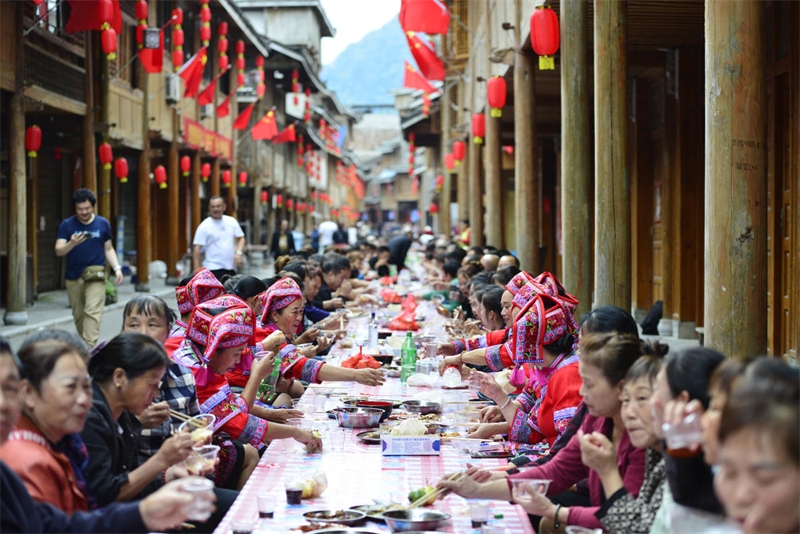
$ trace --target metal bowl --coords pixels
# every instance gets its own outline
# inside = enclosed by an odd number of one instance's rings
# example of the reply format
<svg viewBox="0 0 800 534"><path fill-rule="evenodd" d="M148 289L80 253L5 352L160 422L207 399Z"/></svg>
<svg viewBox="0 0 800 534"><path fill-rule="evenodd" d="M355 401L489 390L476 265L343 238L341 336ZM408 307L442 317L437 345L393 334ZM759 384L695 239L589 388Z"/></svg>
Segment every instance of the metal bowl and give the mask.
<svg viewBox="0 0 800 534"><path fill-rule="evenodd" d="M416 508L409 510L403 510L389 511L382 514L382 516L393 532L403 532L431 530L435 530L444 522L450 519L450 515L439 511L420 508Z"/></svg>
<svg viewBox="0 0 800 534"><path fill-rule="evenodd" d="M441 404L436 402L428 401L421 401L412 400L403 402L403 405L407 411L424 415L438 413L441 411Z"/></svg>
<svg viewBox="0 0 800 534"><path fill-rule="evenodd" d="M384 421L391 415L393 408L393 403L389 401L361 401L356 403L357 408L380 409L385 413L381 417L380 422Z"/></svg>
<svg viewBox="0 0 800 534"><path fill-rule="evenodd" d="M449 426L438 422L431 422L429 423L425 423L427 430L426 434L438 434L448 432Z"/></svg>
<svg viewBox="0 0 800 534"><path fill-rule="evenodd" d="M336 411L336 418L340 427L351 428L375 428L379 426L380 418L384 414L384 410L375 408L341 408Z"/></svg>
<svg viewBox="0 0 800 534"><path fill-rule="evenodd" d="M350 510L323 510L303 513L303 516L310 521L318 523L335 523L349 525L357 523L365 518L366 514L361 511L349 509ZM334 517L334 516L342 513L346 517Z"/></svg>

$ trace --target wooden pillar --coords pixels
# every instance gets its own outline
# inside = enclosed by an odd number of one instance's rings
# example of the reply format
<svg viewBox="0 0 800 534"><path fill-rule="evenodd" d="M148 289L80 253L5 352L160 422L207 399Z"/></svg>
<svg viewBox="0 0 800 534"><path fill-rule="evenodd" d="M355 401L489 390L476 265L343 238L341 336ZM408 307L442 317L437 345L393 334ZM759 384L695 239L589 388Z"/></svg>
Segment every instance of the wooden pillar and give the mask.
<svg viewBox="0 0 800 534"><path fill-rule="evenodd" d="M215 158L212 165L212 171L210 185L210 197L221 196L221 183L220 160L219 158Z"/></svg>
<svg viewBox="0 0 800 534"><path fill-rule="evenodd" d="M191 178L191 205L190 210L191 224L189 241L190 247L195 233L201 221L201 205L200 192L202 187L201 176L201 168L202 162L199 148L194 154Z"/></svg>
<svg viewBox="0 0 800 534"><path fill-rule="evenodd" d="M83 122L82 142L83 146L83 159L82 163L83 171L83 176L82 187L89 189L96 193L97 190L94 127L94 104L93 41L91 32L88 32L85 37L85 92L86 112Z"/></svg>
<svg viewBox="0 0 800 534"><path fill-rule="evenodd" d="M175 285L179 282L176 265L182 256L182 251L178 248L179 238L180 219L181 213L180 208L181 182L180 175L177 130L177 122L178 118L176 113L173 109L173 136L168 155L167 169L168 179L167 202L168 202L167 217L168 221L166 231L169 245L166 249L167 276L166 285Z"/></svg>
<svg viewBox="0 0 800 534"><path fill-rule="evenodd" d="M481 158L482 145L471 144L469 147L469 211L470 233L470 246L484 246L482 195L481 172L482 167Z"/></svg>
<svg viewBox="0 0 800 534"><path fill-rule="evenodd" d="M499 248L504 248L503 229L503 190L501 144L501 119L490 117L490 109L487 104L486 108L485 165L485 180L486 202L485 210L486 244Z"/></svg>
<svg viewBox="0 0 800 534"><path fill-rule="evenodd" d="M714 58L705 65L706 152L705 171L705 287L710 297L705 302L705 343L729 356L758 355L767 351L767 232L766 193L767 173L766 144L767 104L764 43L764 3L744 0L728 0L705 3L705 58Z"/></svg>
<svg viewBox="0 0 800 534"><path fill-rule="evenodd" d="M101 76L99 81L100 103L100 113L99 124L103 130L102 138L103 142L109 142L109 63L107 57L101 53L99 57ZM111 169L105 169L103 163L99 162L98 169L99 173L98 181L97 200L98 214L105 218L110 220L111 216Z"/></svg>
<svg viewBox="0 0 800 534"><path fill-rule="evenodd" d="M440 198L439 212L437 216L438 224L438 232L450 236L451 232L450 206L452 202L451 196L453 175L444 168L443 177L443 181L442 192ZM463 161L461 166L460 164L458 171L460 176Z"/></svg>
<svg viewBox="0 0 800 534"><path fill-rule="evenodd" d="M464 159L457 170L457 190L458 216L459 220L469 218L469 206L470 198L469 189L470 157ZM467 145L472 146L473 142L470 135ZM480 145L475 148L479 149Z"/></svg>
<svg viewBox="0 0 800 534"><path fill-rule="evenodd" d="M25 325L29 321L25 305L26 275L26 240L27 236L26 205L26 172L24 94L24 79L23 4L17 2L15 14L14 60L15 64L14 75L14 92L9 103L10 118L9 129L9 160L10 170L8 198L9 215L8 244L7 295L4 322L7 325Z"/></svg>
<svg viewBox="0 0 800 534"><path fill-rule="evenodd" d="M627 57L627 3L623 0L596 0L594 20L595 136L595 217L594 306L615 305L628 310L631 304L631 260L630 197L628 164Z"/></svg>
<svg viewBox="0 0 800 534"><path fill-rule="evenodd" d="M236 203L238 183L235 166L232 165L230 169L232 175L231 184L227 187L226 196L227 214L235 218L237 217Z"/></svg>
<svg viewBox="0 0 800 534"><path fill-rule="evenodd" d="M38 158L29 158L30 163L29 167L30 177L27 181L27 206L26 210L27 214L27 250L32 256L32 268L33 294L35 298L38 294L38 222L39 218L38 199Z"/></svg>
<svg viewBox="0 0 800 534"><path fill-rule="evenodd" d="M522 269L538 275L540 260L539 255L540 207L540 191L539 174L536 167L538 149L536 134L534 67L531 53L520 49L515 50L513 81L514 92L515 166L515 214L516 238L515 247Z"/></svg>
<svg viewBox="0 0 800 534"><path fill-rule="evenodd" d="M142 123L143 147L138 161L137 210L137 282L135 290L141 292L149 292L149 265L152 251L151 204L150 169L149 152L150 148L149 135L149 80L146 76L143 85L142 112Z"/></svg>
<svg viewBox="0 0 800 534"><path fill-rule="evenodd" d="M561 280L567 290L580 301L580 310L576 315L592 309L593 272L592 265L592 238L590 189L592 184L591 163L592 158L591 149L590 97L588 59L589 44L588 17L588 3L584 0L562 0L560 5L561 37L561 126L562 130L561 147L561 218L563 241L562 272Z"/></svg>

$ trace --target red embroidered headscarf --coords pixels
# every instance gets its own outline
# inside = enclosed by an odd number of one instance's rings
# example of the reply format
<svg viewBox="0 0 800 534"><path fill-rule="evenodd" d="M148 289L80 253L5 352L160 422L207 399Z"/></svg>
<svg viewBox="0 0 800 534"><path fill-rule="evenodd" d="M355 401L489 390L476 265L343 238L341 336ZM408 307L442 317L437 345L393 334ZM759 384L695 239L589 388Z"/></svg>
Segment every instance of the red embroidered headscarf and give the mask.
<svg viewBox="0 0 800 534"><path fill-rule="evenodd" d="M224 287L214 275L206 268L201 268L184 287L176 287L176 296L179 311L182 315L191 311L195 306L224 294Z"/></svg>
<svg viewBox="0 0 800 534"><path fill-rule="evenodd" d="M262 314L260 320L261 325L266 325L269 321L269 314L274 311L278 311L288 306L297 300L303 298L302 292L298 284L290 277L284 277L271 286L264 292L258 295L259 300L262 307Z"/></svg>
<svg viewBox="0 0 800 534"><path fill-rule="evenodd" d="M195 307L190 318L186 334L186 338L203 347L202 358L205 363L209 362L218 348L226 348L244 346L253 335L255 326L255 316L248 304L235 296L226 295L200 304Z"/></svg>

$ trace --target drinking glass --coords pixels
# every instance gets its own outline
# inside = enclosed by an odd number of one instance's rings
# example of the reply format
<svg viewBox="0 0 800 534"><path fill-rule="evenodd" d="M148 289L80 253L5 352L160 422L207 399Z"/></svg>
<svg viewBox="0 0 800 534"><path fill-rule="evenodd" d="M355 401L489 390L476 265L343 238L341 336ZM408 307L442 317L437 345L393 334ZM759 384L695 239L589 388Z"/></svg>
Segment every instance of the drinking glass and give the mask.
<svg viewBox="0 0 800 534"><path fill-rule="evenodd" d="M198 477L192 477L183 482L182 486L182 490L192 495L193 500L187 509L187 519L191 521L205 521L211 516L213 507L212 503L214 499L213 493L214 483L210 480Z"/></svg>

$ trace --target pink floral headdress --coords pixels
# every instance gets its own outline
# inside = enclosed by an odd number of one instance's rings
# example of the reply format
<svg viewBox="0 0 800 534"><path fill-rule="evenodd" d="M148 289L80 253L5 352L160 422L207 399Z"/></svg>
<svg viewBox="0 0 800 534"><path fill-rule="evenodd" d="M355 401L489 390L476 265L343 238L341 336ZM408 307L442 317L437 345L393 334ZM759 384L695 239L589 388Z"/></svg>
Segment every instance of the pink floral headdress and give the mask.
<svg viewBox="0 0 800 534"><path fill-rule="evenodd" d="M260 321L261 325L266 325L269 321L269 313L280 310L288 306L297 300L303 298L302 292L298 284L290 277L284 277L271 286L264 292L258 295L259 300L262 307L262 315Z"/></svg>
<svg viewBox="0 0 800 534"><path fill-rule="evenodd" d="M201 268L192 278L185 287L186 297L188 309L185 311L181 310L181 314L186 313L195 307L200 304L218 297L224 294L224 287L214 275L211 271L206 268ZM181 303L179 299L179 311Z"/></svg>
<svg viewBox="0 0 800 534"><path fill-rule="evenodd" d="M255 326L255 318L253 312L247 303L235 296L225 295L200 304L195 307L189 320L186 337L204 348L202 354L203 363L208 363L213 357L217 349L235 347L246 345L253 335Z"/></svg>

